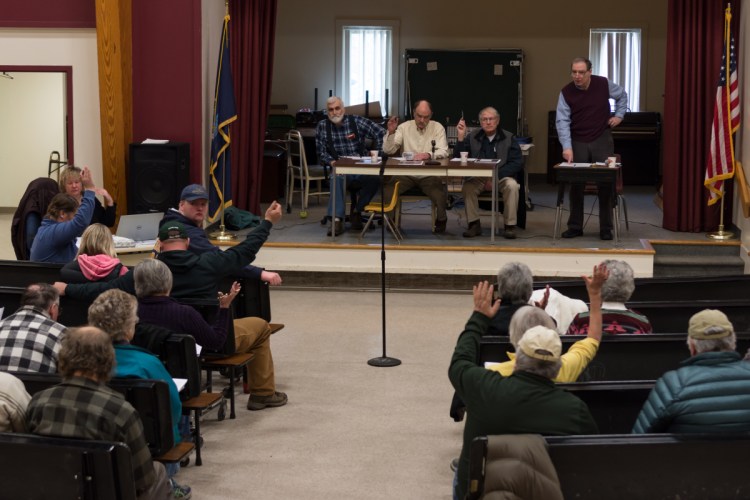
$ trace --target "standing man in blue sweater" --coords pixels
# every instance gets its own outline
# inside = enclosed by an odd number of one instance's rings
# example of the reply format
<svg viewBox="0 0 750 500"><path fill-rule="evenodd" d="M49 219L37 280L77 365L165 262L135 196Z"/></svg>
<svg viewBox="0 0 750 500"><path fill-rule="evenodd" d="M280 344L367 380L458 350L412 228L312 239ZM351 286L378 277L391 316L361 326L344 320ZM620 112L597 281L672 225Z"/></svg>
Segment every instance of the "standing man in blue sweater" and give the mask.
<svg viewBox="0 0 750 500"><path fill-rule="evenodd" d="M556 116L556 127L563 150L562 156L566 162L588 163L602 162L615 153L611 129L619 125L623 119L628 106L628 96L623 88L604 77L592 75L590 60L578 57L572 61L571 71L572 81L561 90L558 101ZM562 234L563 239L583 236L583 184L570 184L570 213L567 230ZM612 188L607 185L600 185L598 191L599 202L600 236L602 240L612 240ZM615 99L615 111L612 117L609 99Z"/></svg>

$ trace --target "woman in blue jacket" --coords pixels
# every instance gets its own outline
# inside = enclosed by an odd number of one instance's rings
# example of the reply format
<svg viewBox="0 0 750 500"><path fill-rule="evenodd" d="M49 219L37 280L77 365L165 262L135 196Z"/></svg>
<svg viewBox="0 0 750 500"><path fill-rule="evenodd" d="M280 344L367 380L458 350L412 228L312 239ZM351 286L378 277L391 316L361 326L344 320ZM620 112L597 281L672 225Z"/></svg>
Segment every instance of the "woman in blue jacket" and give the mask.
<svg viewBox="0 0 750 500"><path fill-rule="evenodd" d="M85 191L79 206L78 202L70 195L61 193L54 196L51 201L31 248L30 260L36 262L67 263L75 259L77 253L76 240L90 224L95 204L95 188L89 169L85 168L82 175L82 180Z"/></svg>

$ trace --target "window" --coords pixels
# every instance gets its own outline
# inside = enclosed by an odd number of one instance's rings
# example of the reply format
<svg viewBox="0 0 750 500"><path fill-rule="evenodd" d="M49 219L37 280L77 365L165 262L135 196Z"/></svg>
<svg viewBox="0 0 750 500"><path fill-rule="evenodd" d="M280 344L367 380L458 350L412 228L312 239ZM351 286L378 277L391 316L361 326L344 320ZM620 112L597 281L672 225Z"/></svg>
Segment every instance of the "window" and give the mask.
<svg viewBox="0 0 750 500"><path fill-rule="evenodd" d="M628 95L629 111L640 111L641 55L641 46L642 40L641 29L590 29L590 46L589 51L593 74L604 76L625 88Z"/></svg>
<svg viewBox="0 0 750 500"><path fill-rule="evenodd" d="M388 112L384 109L387 89L389 93L389 107L393 109L394 89L397 89L398 69L394 67L398 60L398 21L369 21L355 20L345 21L339 20L337 24L337 83L338 91L346 105L361 104L365 102L365 93L369 90L369 102L379 101L384 115Z"/></svg>

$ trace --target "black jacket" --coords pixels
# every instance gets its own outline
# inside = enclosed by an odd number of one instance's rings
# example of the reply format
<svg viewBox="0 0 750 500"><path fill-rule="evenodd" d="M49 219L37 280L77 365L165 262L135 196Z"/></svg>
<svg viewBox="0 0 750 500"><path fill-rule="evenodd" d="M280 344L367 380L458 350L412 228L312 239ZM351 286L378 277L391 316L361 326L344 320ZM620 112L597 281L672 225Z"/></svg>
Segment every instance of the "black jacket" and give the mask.
<svg viewBox="0 0 750 500"><path fill-rule="evenodd" d="M242 268L254 260L256 255L268 237L272 225L270 221L265 220L247 236L246 240L224 252L210 252L198 255L186 250L163 252L157 257L169 267L173 275L173 286L171 296L177 298L193 298L216 299L220 280L224 277L238 273ZM65 294L73 298L86 301L92 301L102 292L112 288L118 288L135 295L133 272L132 270L121 277L107 283L68 284Z"/></svg>

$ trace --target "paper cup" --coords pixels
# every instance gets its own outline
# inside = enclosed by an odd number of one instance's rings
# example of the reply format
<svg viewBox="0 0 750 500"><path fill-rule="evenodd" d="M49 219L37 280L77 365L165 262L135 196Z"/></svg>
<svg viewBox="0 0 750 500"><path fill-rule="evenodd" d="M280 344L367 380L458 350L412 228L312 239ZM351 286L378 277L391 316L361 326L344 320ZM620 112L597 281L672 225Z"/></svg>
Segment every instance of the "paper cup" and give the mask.
<svg viewBox="0 0 750 500"><path fill-rule="evenodd" d="M414 158L414 153L412 152L404 152L403 155L402 154L404 160L409 161L413 160Z"/></svg>
<svg viewBox="0 0 750 500"><path fill-rule="evenodd" d="M460 156L461 164L463 165L467 164L468 156L468 152L460 152Z"/></svg>
<svg viewBox="0 0 750 500"><path fill-rule="evenodd" d="M372 163L377 163L379 158L379 152L376 150L371 150L370 153L370 155Z"/></svg>
<svg viewBox="0 0 750 500"><path fill-rule="evenodd" d="M615 167L616 167L617 162L617 158L613 156L607 158L607 166L612 168Z"/></svg>

